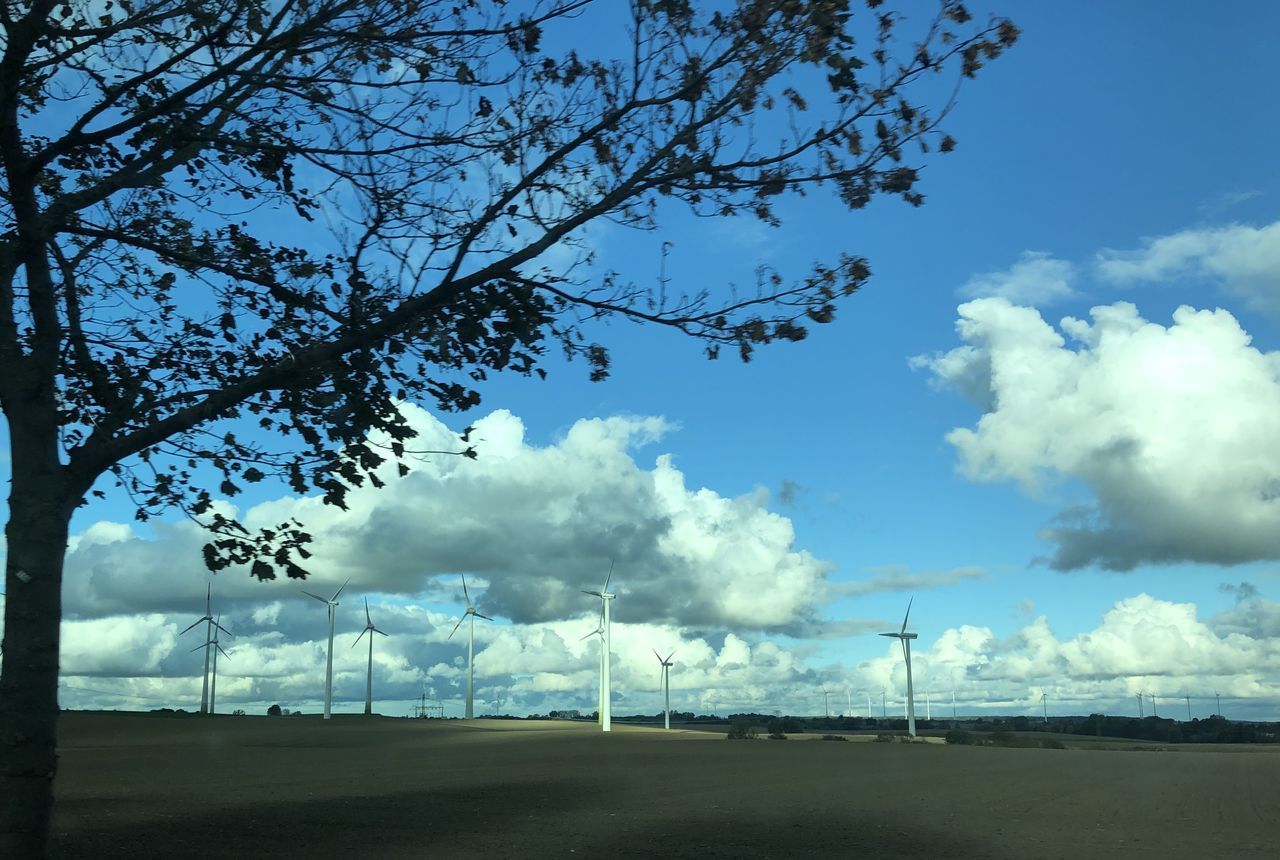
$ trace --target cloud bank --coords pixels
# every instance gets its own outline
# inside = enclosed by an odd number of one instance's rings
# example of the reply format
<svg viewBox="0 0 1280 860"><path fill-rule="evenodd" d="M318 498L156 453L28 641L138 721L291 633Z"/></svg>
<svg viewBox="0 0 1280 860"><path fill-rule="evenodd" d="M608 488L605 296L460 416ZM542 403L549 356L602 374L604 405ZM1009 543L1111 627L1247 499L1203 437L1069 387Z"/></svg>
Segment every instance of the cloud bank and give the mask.
<svg viewBox="0 0 1280 860"><path fill-rule="evenodd" d="M441 456L425 459L403 480L389 464L385 489L357 488L348 496L348 512L321 504L318 498L283 497L248 510L244 520L252 526L298 518L315 537L312 590L334 589L349 576L360 590L411 596L431 587L432 578L466 571L489 581L481 611L520 623L548 622L582 614L585 606L581 589L599 587L612 563L629 621L693 627L783 631L816 621L825 578L834 567L795 547L791 521L768 510L764 492L731 499L706 488L689 488L669 455L658 455L649 469L636 464L632 452L660 440L672 428L661 418L618 417L577 421L554 445L536 446L525 442L523 422L507 411L497 411L474 423L478 460ZM207 538L190 523L158 524L154 539L142 539L128 524L94 523L80 535L68 557L66 608L74 618L142 610L173 610L190 604L194 592L204 591L199 547ZM263 585L235 571L217 577L218 591L226 598L263 601L296 596L297 585L279 581ZM425 411L407 406L421 449L445 448L451 432Z"/></svg>

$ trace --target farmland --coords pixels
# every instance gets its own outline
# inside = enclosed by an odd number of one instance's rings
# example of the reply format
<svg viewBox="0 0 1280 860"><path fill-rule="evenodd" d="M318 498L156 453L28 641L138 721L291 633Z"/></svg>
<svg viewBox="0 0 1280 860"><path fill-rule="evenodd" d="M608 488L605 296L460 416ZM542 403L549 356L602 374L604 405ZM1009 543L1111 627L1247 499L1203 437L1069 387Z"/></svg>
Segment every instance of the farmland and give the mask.
<svg viewBox="0 0 1280 860"><path fill-rule="evenodd" d="M258 856L483 857L656 856L713 858L814 856L979 857L1270 857L1280 834L1280 751L1272 747L1161 747L1126 744L1083 744L1067 750L958 747L939 744L831 743L809 736L727 743L719 733L624 727L604 736L590 724L545 721L446 721L340 716L327 723L313 717L196 717L66 712L60 719L60 771L54 821L53 856Z"/></svg>

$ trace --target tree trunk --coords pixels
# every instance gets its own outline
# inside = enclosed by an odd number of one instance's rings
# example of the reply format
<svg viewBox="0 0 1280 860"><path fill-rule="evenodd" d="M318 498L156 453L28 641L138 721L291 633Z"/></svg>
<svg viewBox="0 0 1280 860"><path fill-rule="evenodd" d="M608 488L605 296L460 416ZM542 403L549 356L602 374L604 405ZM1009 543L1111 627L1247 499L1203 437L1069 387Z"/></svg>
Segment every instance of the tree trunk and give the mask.
<svg viewBox="0 0 1280 860"><path fill-rule="evenodd" d="M65 470L58 460L56 427L39 420L25 422L10 415L12 479L6 535L7 541L5 623L0 681L0 858L30 858L44 856L49 829L56 761L57 697L62 576L70 519L75 504Z"/></svg>

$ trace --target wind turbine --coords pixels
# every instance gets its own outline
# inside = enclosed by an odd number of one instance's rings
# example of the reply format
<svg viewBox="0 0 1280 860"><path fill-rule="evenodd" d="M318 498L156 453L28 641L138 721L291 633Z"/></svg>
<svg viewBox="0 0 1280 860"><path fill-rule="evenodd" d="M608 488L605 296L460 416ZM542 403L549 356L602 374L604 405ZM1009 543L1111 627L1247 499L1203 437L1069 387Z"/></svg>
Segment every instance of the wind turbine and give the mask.
<svg viewBox="0 0 1280 860"><path fill-rule="evenodd" d="M366 626L361 632L353 644L352 649L365 634L369 632L368 667L364 715L371 715L371 687L372 669L373 633L388 636L385 632L379 629L372 623L366 597L363 602L366 613Z"/></svg>
<svg viewBox="0 0 1280 860"><path fill-rule="evenodd" d="M914 696L912 678L910 647L910 641L917 638L919 634L906 632L910 609L914 598L910 599L901 630L897 632L882 633L878 635L899 639L903 649L907 678L907 708L908 736L916 737L914 710Z"/></svg>
<svg viewBox="0 0 1280 860"><path fill-rule="evenodd" d="M209 710L209 688L210 646L213 641L213 630L215 626L231 635L228 631L218 625L211 613L211 584L207 587L206 602L206 610L203 616L187 628L183 630L181 635L191 630L202 623L206 623L206 641L202 646L205 650L205 661L204 665L200 714L207 714Z"/></svg>
<svg viewBox="0 0 1280 860"><path fill-rule="evenodd" d="M474 715L473 704L473 690L474 622L476 617L488 620L494 619L478 613L470 600L465 581L465 575L461 575L467 609L457 623L447 638L451 639L461 625L464 620L470 618L467 652L467 672L465 718L472 719Z"/></svg>
<svg viewBox="0 0 1280 860"><path fill-rule="evenodd" d="M674 655L674 650L665 658L661 657L655 649L654 653L660 663L661 680L664 696L664 729L670 730L670 707L669 684L669 670L672 665L671 659Z"/></svg>
<svg viewBox="0 0 1280 860"><path fill-rule="evenodd" d="M326 599L315 594L304 590L303 593L326 604L328 615L328 643L323 720L331 719L333 644L335 609L339 605L338 598L349 582L349 578L335 593L332 598Z"/></svg>
<svg viewBox="0 0 1280 860"><path fill-rule="evenodd" d="M599 597L602 601L602 655L601 678L601 723L602 731L611 732L611 701L610 668L611 659L610 644L610 602L617 596L607 590L611 577L613 566L612 562L604 585L600 591L591 591L583 590L583 593Z"/></svg>
<svg viewBox="0 0 1280 860"><path fill-rule="evenodd" d="M220 626L220 615L213 623L213 639L190 650L195 651L202 648L208 650L213 648L212 665L212 680L209 690L208 710L210 714L216 713L216 683L218 654L221 653L225 657L230 658L219 644L218 635L219 631L232 635Z"/></svg>

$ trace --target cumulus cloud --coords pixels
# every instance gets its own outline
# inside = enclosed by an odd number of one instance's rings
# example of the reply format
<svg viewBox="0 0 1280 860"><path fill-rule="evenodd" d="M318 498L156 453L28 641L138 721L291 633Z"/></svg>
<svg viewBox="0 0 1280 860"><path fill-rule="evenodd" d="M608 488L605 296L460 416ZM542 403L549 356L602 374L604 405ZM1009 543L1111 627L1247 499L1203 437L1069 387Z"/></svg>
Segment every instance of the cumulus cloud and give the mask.
<svg viewBox="0 0 1280 860"><path fill-rule="evenodd" d="M960 294L968 298L1001 297L1018 304L1041 306L1072 298L1077 294L1072 286L1076 269L1070 262L1055 258L1046 252L1025 250L1018 262L1006 270L973 275L960 289Z"/></svg>
<svg viewBox="0 0 1280 860"><path fill-rule="evenodd" d="M1231 313L1180 307L1167 327L1143 319L1132 304L1121 302L1091 309L1089 321L1066 317L1055 330L1036 310L993 297L960 305L957 329L965 344L947 353L914 359L940 382L972 396L985 412L974 428L955 428L946 437L959 453L961 472L974 481L1014 481L1035 496L1062 479L1078 479L1093 493L1093 503L1064 507L1040 535L1055 546L1049 563L1060 571L1094 565L1126 571L1139 564L1190 561L1227 564L1280 557L1280 354L1259 351Z"/></svg>
<svg viewBox="0 0 1280 860"><path fill-rule="evenodd" d="M1253 308L1271 313L1280 313L1280 221L1262 227L1234 224L1229 226L1186 230L1174 234L1146 239L1139 249L1127 251L1105 249L1095 260L1096 273L1104 280L1121 286L1190 279L1205 279L1219 284L1228 294L1242 299Z"/></svg>
<svg viewBox="0 0 1280 860"><path fill-rule="evenodd" d="M1280 639L1280 604L1262 597L1254 593L1237 593L1242 597L1235 606L1215 616L1211 621L1211 625L1216 632L1223 635L1235 633L1258 639Z"/></svg>

